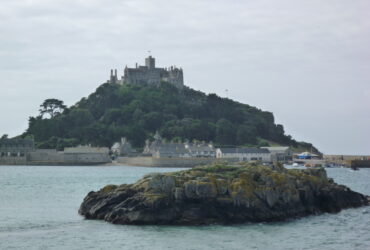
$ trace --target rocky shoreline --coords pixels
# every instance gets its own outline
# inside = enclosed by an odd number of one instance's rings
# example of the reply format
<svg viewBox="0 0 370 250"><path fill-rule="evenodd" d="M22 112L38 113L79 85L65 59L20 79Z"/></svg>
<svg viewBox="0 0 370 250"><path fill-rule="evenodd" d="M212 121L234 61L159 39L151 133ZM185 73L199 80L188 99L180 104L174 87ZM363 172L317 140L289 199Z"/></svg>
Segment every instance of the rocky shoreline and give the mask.
<svg viewBox="0 0 370 250"><path fill-rule="evenodd" d="M90 192L85 198L78 212L87 219L100 219L116 224L145 224L192 225L225 224L251 222L264 222L275 221L315 214L326 213L336 213L342 209L369 205L369 197L353 191L345 186L334 183L332 179L328 178L324 169L320 168L300 170L292 169L288 170L281 166L264 166L256 164L246 164L239 166L215 165L195 168L177 172L146 175L134 184L109 185L96 192Z"/></svg>

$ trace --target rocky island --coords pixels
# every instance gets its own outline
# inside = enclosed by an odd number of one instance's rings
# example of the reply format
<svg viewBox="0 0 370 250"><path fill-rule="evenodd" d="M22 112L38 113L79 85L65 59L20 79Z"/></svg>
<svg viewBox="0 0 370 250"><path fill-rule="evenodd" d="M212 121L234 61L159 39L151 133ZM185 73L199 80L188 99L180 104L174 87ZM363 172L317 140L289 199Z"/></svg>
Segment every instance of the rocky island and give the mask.
<svg viewBox="0 0 370 250"><path fill-rule="evenodd" d="M262 222L275 221L315 214L326 213L335 213L345 208L358 207L369 204L369 197L353 191L345 186L336 184L332 179L327 177L326 172L323 168L318 168L301 170L295 169L286 169L281 166L266 166L248 163L237 166L229 166L222 164L195 168L177 172L146 175L134 184L109 185L96 192L90 192L85 198L78 212L87 219L100 219L116 224L157 224L190 225L223 224L251 222Z"/></svg>

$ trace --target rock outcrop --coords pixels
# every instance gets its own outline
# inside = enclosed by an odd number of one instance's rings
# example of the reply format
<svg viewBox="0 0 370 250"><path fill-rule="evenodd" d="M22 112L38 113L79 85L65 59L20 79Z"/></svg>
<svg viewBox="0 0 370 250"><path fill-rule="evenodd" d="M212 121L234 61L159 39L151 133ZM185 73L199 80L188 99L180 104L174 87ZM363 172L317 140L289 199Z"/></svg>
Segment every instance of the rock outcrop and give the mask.
<svg viewBox="0 0 370 250"><path fill-rule="evenodd" d="M334 183L332 179L328 178L324 169L320 168L301 170L292 169L288 170L282 167L271 167L254 164L247 164L236 167L232 166L217 165L196 168L178 172L146 175L134 184L109 185L96 192L91 192L86 196L78 212L88 219L99 219L118 224L170 224L193 225L218 223L223 224L250 222L273 221L325 212L334 213L346 208L368 205L368 197L353 191L347 187Z"/></svg>

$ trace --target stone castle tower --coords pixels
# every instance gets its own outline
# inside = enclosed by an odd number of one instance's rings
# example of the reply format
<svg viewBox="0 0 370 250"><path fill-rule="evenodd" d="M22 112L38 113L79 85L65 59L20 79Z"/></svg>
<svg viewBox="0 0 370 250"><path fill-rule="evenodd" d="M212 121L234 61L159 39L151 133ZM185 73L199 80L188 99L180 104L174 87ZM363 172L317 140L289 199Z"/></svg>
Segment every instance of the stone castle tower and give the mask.
<svg viewBox="0 0 370 250"><path fill-rule="evenodd" d="M123 84L127 84L146 85L144 84L153 85L158 85L162 82L167 82L179 88L183 88L184 84L183 75L183 70L174 66L167 68L155 68L155 58L151 56L145 58L145 66L140 66L136 63L135 68L129 68L126 66L124 70L124 75L118 80L117 74L117 70L111 70L111 75L108 81L110 83Z"/></svg>

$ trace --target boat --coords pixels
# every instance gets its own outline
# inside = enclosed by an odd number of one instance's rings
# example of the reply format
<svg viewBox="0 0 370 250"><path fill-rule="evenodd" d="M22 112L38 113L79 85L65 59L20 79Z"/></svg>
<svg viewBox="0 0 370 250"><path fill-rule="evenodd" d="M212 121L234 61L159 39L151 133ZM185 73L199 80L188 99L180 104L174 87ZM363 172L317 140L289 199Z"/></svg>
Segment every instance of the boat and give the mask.
<svg viewBox="0 0 370 250"><path fill-rule="evenodd" d="M350 166L351 170L358 171L359 169L359 168L355 166L351 166L351 168Z"/></svg>

